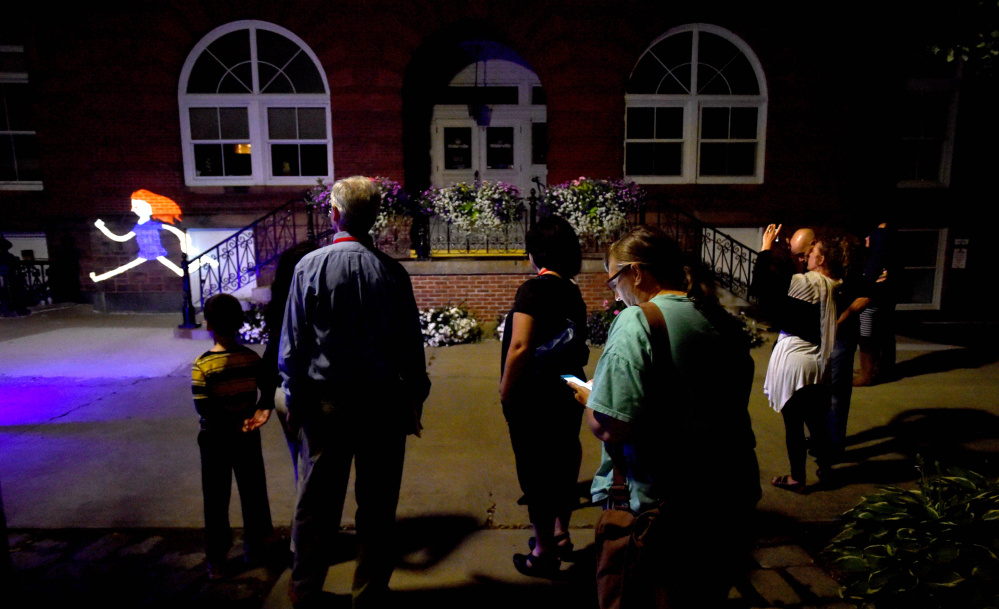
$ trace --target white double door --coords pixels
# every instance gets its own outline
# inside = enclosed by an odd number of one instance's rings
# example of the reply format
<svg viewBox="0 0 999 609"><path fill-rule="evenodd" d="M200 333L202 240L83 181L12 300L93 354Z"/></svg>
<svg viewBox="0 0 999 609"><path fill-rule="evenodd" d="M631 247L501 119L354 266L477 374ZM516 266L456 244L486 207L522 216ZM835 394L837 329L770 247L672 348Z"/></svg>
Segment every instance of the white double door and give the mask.
<svg viewBox="0 0 999 609"><path fill-rule="evenodd" d="M534 178L546 183L547 174L546 163L547 133L544 107L535 108L492 106L488 125L479 125L469 114L467 106L436 106L431 126L432 158L432 185L444 186L460 182L471 183L476 180L508 183L517 186L525 198L530 194Z"/></svg>

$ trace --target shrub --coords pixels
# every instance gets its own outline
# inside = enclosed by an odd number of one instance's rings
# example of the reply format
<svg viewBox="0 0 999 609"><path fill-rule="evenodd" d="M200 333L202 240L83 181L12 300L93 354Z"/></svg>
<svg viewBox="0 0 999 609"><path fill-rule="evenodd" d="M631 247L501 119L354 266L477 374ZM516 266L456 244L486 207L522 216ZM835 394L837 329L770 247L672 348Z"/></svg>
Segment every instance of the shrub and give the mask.
<svg viewBox="0 0 999 609"><path fill-rule="evenodd" d="M519 191L515 186L499 182L482 182L473 184L459 183L444 187L434 187L424 192L422 207L433 210L433 214L463 231L489 233L499 232L519 217L519 213L523 208Z"/></svg>
<svg viewBox="0 0 999 609"><path fill-rule="evenodd" d="M545 191L539 211L542 216L554 214L564 218L572 225L581 241L603 244L613 241L629 225L629 215L635 215L645 204L645 192L634 182L599 180L581 177L575 180L554 186Z"/></svg>
<svg viewBox="0 0 999 609"><path fill-rule="evenodd" d="M592 346L603 346L606 342L610 326L615 318L625 307L624 302L604 300L603 305L604 309L589 314L587 318L588 344Z"/></svg>
<svg viewBox="0 0 999 609"><path fill-rule="evenodd" d="M999 483L972 472L954 468L927 476L923 469L917 491L885 486L843 515L843 527L823 553L841 574L845 584L844 597L860 602L865 607L888 608L982 608L999 606Z"/></svg>
<svg viewBox="0 0 999 609"><path fill-rule="evenodd" d="M435 347L469 343L477 341L481 337L482 331L478 323L463 305L445 305L445 306L420 310L420 318L425 346Z"/></svg>
<svg viewBox="0 0 999 609"><path fill-rule="evenodd" d="M269 334L266 324L263 309L257 305L253 304L248 311L244 311L244 323L238 331L238 338L240 343L247 344L262 344L267 342Z"/></svg>

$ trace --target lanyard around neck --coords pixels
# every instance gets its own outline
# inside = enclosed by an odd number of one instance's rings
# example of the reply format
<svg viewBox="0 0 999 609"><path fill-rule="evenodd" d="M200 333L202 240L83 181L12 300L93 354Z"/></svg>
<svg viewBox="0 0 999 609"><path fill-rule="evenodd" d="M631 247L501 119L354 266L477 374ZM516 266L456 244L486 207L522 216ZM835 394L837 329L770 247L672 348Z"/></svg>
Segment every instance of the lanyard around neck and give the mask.
<svg viewBox="0 0 999 609"><path fill-rule="evenodd" d="M344 242L358 242L359 240L358 238L348 235L348 236L336 238L333 242L333 244Z"/></svg>

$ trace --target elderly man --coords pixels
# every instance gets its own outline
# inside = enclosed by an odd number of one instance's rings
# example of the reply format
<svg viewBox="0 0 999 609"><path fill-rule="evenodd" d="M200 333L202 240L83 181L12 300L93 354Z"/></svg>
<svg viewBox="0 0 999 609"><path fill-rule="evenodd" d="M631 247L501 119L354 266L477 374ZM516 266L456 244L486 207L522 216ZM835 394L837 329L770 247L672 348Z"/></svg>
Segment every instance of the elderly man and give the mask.
<svg viewBox="0 0 999 609"><path fill-rule="evenodd" d="M368 233L376 217L381 196L377 185L366 177L351 177L335 182L331 192L331 221L337 231L332 244L306 255L295 268L282 328L278 366L283 380L291 422L301 427L300 481L293 525L294 558L289 593L295 606L318 605L329 562L330 548L338 531L352 462L355 467L356 520L359 554L352 589L354 608L387 606L388 583L395 563L392 532L399 495L407 434L419 434L422 404L429 392L419 315L409 276L400 264L376 249Z"/></svg>

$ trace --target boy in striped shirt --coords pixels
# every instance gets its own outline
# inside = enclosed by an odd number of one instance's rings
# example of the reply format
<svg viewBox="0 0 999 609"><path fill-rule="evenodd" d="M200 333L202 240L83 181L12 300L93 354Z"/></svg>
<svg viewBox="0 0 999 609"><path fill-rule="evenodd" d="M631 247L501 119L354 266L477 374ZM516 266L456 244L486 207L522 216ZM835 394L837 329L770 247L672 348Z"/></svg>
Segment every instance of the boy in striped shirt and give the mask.
<svg viewBox="0 0 999 609"><path fill-rule="evenodd" d="M258 383L262 376L260 357L253 351L237 342L237 333L244 320L239 300L228 294L220 294L207 299L204 308L205 322L214 339L214 346L194 362L192 374L192 392L201 427L198 437L201 460L208 570L210 579L220 578L232 538L228 514L233 472L236 478L244 524L244 549L247 562L258 559L253 555L262 551L262 543L273 531L267 492L259 428L269 419L270 409L258 406Z"/></svg>

